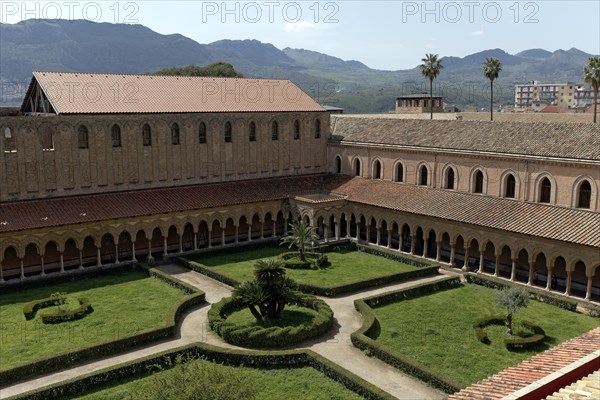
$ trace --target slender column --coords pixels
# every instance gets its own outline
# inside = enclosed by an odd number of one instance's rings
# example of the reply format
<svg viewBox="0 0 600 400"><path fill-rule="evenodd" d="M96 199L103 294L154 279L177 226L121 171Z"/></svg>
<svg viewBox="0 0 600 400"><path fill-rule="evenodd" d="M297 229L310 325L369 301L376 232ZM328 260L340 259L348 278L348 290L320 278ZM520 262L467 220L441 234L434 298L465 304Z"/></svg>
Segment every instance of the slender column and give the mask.
<svg viewBox="0 0 600 400"><path fill-rule="evenodd" d="M119 255L118 244L115 244L115 263L118 264L119 262L118 253Z"/></svg>
<svg viewBox="0 0 600 400"><path fill-rule="evenodd" d="M264 239L264 222L261 222L260 231L260 239Z"/></svg>
<svg viewBox="0 0 600 400"><path fill-rule="evenodd" d="M212 230L208 230L208 248L212 248Z"/></svg>
<svg viewBox="0 0 600 400"><path fill-rule="evenodd" d="M249 225L248 230L248 240L249 242L252 241L252 227L253 226Z"/></svg>
<svg viewBox="0 0 600 400"><path fill-rule="evenodd" d="M341 228L340 227L340 223L338 222L339 223L335 223L335 239L336 241L340 239L340 232Z"/></svg>
<svg viewBox="0 0 600 400"><path fill-rule="evenodd" d="M22 257L20 260L20 266L21 274L20 279L23 280L25 279L24 268L24 263Z"/></svg>
<svg viewBox="0 0 600 400"><path fill-rule="evenodd" d="M179 253L183 253L183 234L179 236Z"/></svg>
<svg viewBox="0 0 600 400"><path fill-rule="evenodd" d="M235 244L238 244L239 240L239 226L237 225L235 225Z"/></svg>
<svg viewBox="0 0 600 400"><path fill-rule="evenodd" d="M484 271L484 251L481 251L480 249L480 254L479 267L477 273L483 273Z"/></svg>
<svg viewBox="0 0 600 400"><path fill-rule="evenodd" d="M168 253L167 242L167 237L164 237L163 242L163 254L165 257Z"/></svg>
<svg viewBox="0 0 600 400"><path fill-rule="evenodd" d="M552 286L553 270L553 266L549 265L547 265L547 278L546 287L545 289L549 291L552 289L551 284Z"/></svg>
<svg viewBox="0 0 600 400"><path fill-rule="evenodd" d="M358 222L356 225L356 239L358 243L360 240L360 225Z"/></svg>
<svg viewBox="0 0 600 400"><path fill-rule="evenodd" d="M429 237L430 236L425 236L423 242L423 248L421 256L424 258L427 258L428 251Z"/></svg>
<svg viewBox="0 0 600 400"><path fill-rule="evenodd" d="M350 220L347 220L346 223L347 225L346 238L350 238L350 234L351 226Z"/></svg>
<svg viewBox="0 0 600 400"><path fill-rule="evenodd" d="M194 244L194 251L198 250L198 236L197 232L194 232L194 236L193 240Z"/></svg>
<svg viewBox="0 0 600 400"><path fill-rule="evenodd" d="M136 254L135 243L136 242L132 241L132 262L137 262Z"/></svg>
<svg viewBox="0 0 600 400"><path fill-rule="evenodd" d="M62 251L60 254L60 272L64 272L64 259Z"/></svg>
<svg viewBox="0 0 600 400"><path fill-rule="evenodd" d="M284 218L284 236L288 234L288 218Z"/></svg>
<svg viewBox="0 0 600 400"><path fill-rule="evenodd" d="M376 245L380 245L381 235L381 229L380 227L376 227Z"/></svg>
<svg viewBox="0 0 600 400"><path fill-rule="evenodd" d="M572 276L572 271L568 270L567 271L567 278L565 295L570 296L571 294Z"/></svg>
<svg viewBox="0 0 600 400"><path fill-rule="evenodd" d="M153 260L152 251L152 246L151 239L148 239L148 260Z"/></svg>
<svg viewBox="0 0 600 400"><path fill-rule="evenodd" d="M438 262L440 261L441 253L441 241L437 241L436 244L436 259L435 257L436 262Z"/></svg>
<svg viewBox="0 0 600 400"><path fill-rule="evenodd" d="M586 295L585 300L589 301L591 300L592 290L592 282L593 276L589 276L588 278L587 276L587 282Z"/></svg>
<svg viewBox="0 0 600 400"><path fill-rule="evenodd" d="M496 254L495 257L495 263L494 276L498 277L499 273L500 259L501 255Z"/></svg>
<svg viewBox="0 0 600 400"><path fill-rule="evenodd" d="M455 257L455 246L456 246L453 242L451 245L451 251L449 263L451 267L455 267L454 259Z"/></svg>
<svg viewBox="0 0 600 400"><path fill-rule="evenodd" d="M221 232L221 246L224 246L225 244L225 229L222 229Z"/></svg>
<svg viewBox="0 0 600 400"><path fill-rule="evenodd" d="M328 243L328 235L329 237L328 227L327 225L323 225L324 238L324 242Z"/></svg>
<svg viewBox="0 0 600 400"><path fill-rule="evenodd" d="M45 272L45 266L44 259L43 255L40 257L41 261L41 276L45 276L46 275Z"/></svg>
<svg viewBox="0 0 600 400"><path fill-rule="evenodd" d="M78 249L79 251L79 260L80 262L79 269L83 269L82 249Z"/></svg>
<svg viewBox="0 0 600 400"><path fill-rule="evenodd" d="M3 275L3 271L2 262L3 260L0 259L0 283L4 283Z"/></svg>
<svg viewBox="0 0 600 400"><path fill-rule="evenodd" d="M101 259L101 249L99 248L97 248L97 266L100 267L102 266Z"/></svg>
<svg viewBox="0 0 600 400"><path fill-rule="evenodd" d="M392 229L388 229L387 232L387 248L389 249L391 248L392 238Z"/></svg>
<svg viewBox="0 0 600 400"><path fill-rule="evenodd" d="M411 234L411 241L410 254L413 255L415 254L416 240L416 236L412 236Z"/></svg>
<svg viewBox="0 0 600 400"><path fill-rule="evenodd" d="M469 263L470 251L470 247L469 247L465 245L464 249L465 251L464 260L463 271L469 271Z"/></svg>
<svg viewBox="0 0 600 400"><path fill-rule="evenodd" d="M273 228L272 237L275 238L276 236L276 221L273 221Z"/></svg>
<svg viewBox="0 0 600 400"><path fill-rule="evenodd" d="M511 281L515 281L516 275L516 265L517 259L515 258L511 258L512 263L511 270L511 275L510 279Z"/></svg>
<svg viewBox="0 0 600 400"><path fill-rule="evenodd" d="M529 286L534 285L534 273L535 261L533 260L529 260L529 266L528 279L528 283L527 283Z"/></svg>

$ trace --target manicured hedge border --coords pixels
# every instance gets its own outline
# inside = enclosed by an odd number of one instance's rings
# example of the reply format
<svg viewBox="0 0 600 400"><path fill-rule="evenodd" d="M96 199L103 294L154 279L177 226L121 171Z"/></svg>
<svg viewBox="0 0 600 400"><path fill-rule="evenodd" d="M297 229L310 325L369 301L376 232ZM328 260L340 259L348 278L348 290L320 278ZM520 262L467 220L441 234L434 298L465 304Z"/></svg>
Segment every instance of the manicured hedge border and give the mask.
<svg viewBox="0 0 600 400"><path fill-rule="evenodd" d="M323 300L297 292L293 304L314 310L318 314L308 323L293 327L276 327L262 328L258 326L242 328L228 321L227 316L236 311L247 308L240 299L231 297L223 299L212 306L208 313L208 320L210 328L222 338L225 342L243 347L258 348L268 348L288 346L300 343L306 340L323 335L333 327L334 322L332 310Z"/></svg>
<svg viewBox="0 0 600 400"><path fill-rule="evenodd" d="M579 307L583 309L585 313L596 318L600 316L600 307L587 303L583 303L553 294L543 289L534 287L522 286L530 293L530 297L538 301L553 305L557 307L576 312ZM497 289L503 289L514 286L514 283L503 279L491 276L487 276L470 272L465 274L466 280L471 283L486 287Z"/></svg>
<svg viewBox="0 0 600 400"><path fill-rule="evenodd" d="M542 343L545 339L545 332L541 327L525 320L521 322L524 327L533 331L533 335L526 337L513 336L504 339L504 343L508 350L512 350L512 351L534 347ZM478 320L473 326L477 339L484 344L491 344L485 328L490 325L496 325L505 326L506 316L494 315Z"/></svg>
<svg viewBox="0 0 600 400"><path fill-rule="evenodd" d="M394 250L385 248L377 247L373 247L368 245L355 243L354 245L357 249L359 251L379 256L401 262L418 268L422 268L432 266L429 263L421 261L405 255Z"/></svg>
<svg viewBox="0 0 600 400"><path fill-rule="evenodd" d="M437 275L440 267L419 263L418 269L391 274L368 279L343 285L328 287L298 283L298 289L303 292L320 296L333 297L359 291L363 289L375 287L405 281L411 279ZM179 257L174 260L178 264L233 287L237 287L241 282L235 279L219 273L195 261L191 261L183 257ZM398 260L403 262L408 259L399 257ZM413 267L418 261L411 260Z"/></svg>
<svg viewBox="0 0 600 400"><path fill-rule="evenodd" d="M116 340L101 343L88 347L54 356L26 364L4 371L0 372L0 386L15 382L46 373L63 369L68 366L114 354L164 339L175 337L177 330L177 325L182 314L191 308L205 302L205 293L156 269L140 265L129 266L129 269L140 268L150 276L160 279L182 290L191 296L183 300L165 315L165 326L160 328L152 328L133 335L126 336Z"/></svg>
<svg viewBox="0 0 600 400"><path fill-rule="evenodd" d="M80 319L84 317L93 311L90 301L86 298L78 298L79 305L76 309L70 310L63 310L58 312L41 314L40 317L43 323L48 324L57 324L63 322L76 320Z"/></svg>
<svg viewBox="0 0 600 400"><path fill-rule="evenodd" d="M407 373L447 393L453 393L461 389L461 385L450 380L438 376L427 367L414 360L404 356L387 351L375 340L380 332L380 326L373 310L374 308L436 292L456 288L462 285L459 277L447 277L432 283L423 284L363 299L355 300L355 307L363 316L363 326L351 335L351 340L354 346Z"/></svg>
<svg viewBox="0 0 600 400"><path fill-rule="evenodd" d="M81 395L92 390L100 389L125 379L133 379L147 376L149 371L159 366L166 368L172 365L178 356L184 356L192 358L202 358L227 365L262 368L289 368L312 367L350 390L370 400L394 400L395 398L377 387L317 354L309 350L299 351L247 351L221 348L202 343L192 344L108 368L41 389L28 392L14 397L13 400L41 400Z"/></svg>

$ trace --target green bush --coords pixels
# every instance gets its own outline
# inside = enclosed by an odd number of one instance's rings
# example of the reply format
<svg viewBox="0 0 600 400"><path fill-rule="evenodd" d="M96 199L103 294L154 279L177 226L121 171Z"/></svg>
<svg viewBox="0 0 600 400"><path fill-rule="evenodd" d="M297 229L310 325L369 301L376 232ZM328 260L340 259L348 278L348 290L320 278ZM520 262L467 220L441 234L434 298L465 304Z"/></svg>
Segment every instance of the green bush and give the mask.
<svg viewBox="0 0 600 400"><path fill-rule="evenodd" d="M61 310L57 312L41 314L40 316L43 323L48 324L55 324L68 321L78 320L84 317L93 311L90 301L86 298L79 298L78 301L80 306L75 309L71 310Z"/></svg>
<svg viewBox="0 0 600 400"><path fill-rule="evenodd" d="M258 348L280 347L299 343L305 340L322 335L333 327L333 311L325 302L317 298L296 292L292 304L316 310L317 315L308 323L292 327L268 327L268 328L240 326L233 324L227 320L228 314L246 308L241 299L226 298L213 305L207 314L210 328L228 343L244 347Z"/></svg>
<svg viewBox="0 0 600 400"><path fill-rule="evenodd" d="M475 322L473 326L477 340L485 344L490 344L490 341L486 331L484 328L490 325L504 325L505 321L505 316L490 316L481 319Z"/></svg>
<svg viewBox="0 0 600 400"><path fill-rule="evenodd" d="M23 306L23 312L26 320L30 320L34 318L38 310L44 308L55 306L59 304L59 299L50 297L40 300L36 300L28 303Z"/></svg>
<svg viewBox="0 0 600 400"><path fill-rule="evenodd" d="M504 342L508 350L519 350L532 348L537 346L543 343L546 337L543 328L528 321L522 321L521 324L523 327L532 331L533 335L527 337L523 337L513 336L509 338L505 338Z"/></svg>
<svg viewBox="0 0 600 400"><path fill-rule="evenodd" d="M322 267L326 265L328 261L327 255L317 252L305 252L306 261L300 261L298 252L287 252L279 255L279 258L283 260L284 266L285 268L294 269L317 269Z"/></svg>

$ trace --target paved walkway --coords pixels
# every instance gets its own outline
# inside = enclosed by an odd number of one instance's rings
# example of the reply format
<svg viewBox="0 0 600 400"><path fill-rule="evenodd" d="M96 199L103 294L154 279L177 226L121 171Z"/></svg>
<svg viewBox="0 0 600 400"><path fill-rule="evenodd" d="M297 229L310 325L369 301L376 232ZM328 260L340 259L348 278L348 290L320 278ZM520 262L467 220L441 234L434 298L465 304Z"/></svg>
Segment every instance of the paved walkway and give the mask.
<svg viewBox="0 0 600 400"><path fill-rule="evenodd" d="M399 399L445 399L446 395L405 374L375 358L370 358L351 344L350 334L360 328L362 321L360 314L354 309L353 300L404 288L419 283L436 281L442 276L436 276L385 286L338 298L323 298L333 310L337 323L335 329L331 334L293 348L312 350L384 390ZM130 352L100 359L4 388L0 390L0 399L4 399L30 390L40 388L126 362L195 342L202 342L226 348L237 348L224 342L209 329L207 323L207 314L211 304L231 295L232 289L228 286L203 275L176 265L166 265L157 268L204 291L209 304L193 309L184 315L177 337Z"/></svg>

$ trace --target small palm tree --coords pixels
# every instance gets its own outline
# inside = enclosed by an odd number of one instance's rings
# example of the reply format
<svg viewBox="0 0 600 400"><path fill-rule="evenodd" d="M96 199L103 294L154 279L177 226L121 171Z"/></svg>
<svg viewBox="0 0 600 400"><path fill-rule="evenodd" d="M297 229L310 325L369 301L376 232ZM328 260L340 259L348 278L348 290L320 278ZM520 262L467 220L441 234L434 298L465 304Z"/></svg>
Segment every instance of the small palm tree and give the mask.
<svg viewBox="0 0 600 400"><path fill-rule="evenodd" d="M254 275L257 282L262 285L269 287L273 287L280 286L283 282L285 278L286 272L281 259L271 258L269 259L258 260L255 264L254 269Z"/></svg>
<svg viewBox="0 0 600 400"><path fill-rule="evenodd" d="M483 66L483 71L486 78L490 80L490 120L493 121L493 81L498 78L499 74L502 70L502 64L498 59L494 58L487 58Z"/></svg>
<svg viewBox="0 0 600 400"><path fill-rule="evenodd" d="M443 67L440 60L438 60L438 54L426 54L425 58L422 59L423 64L420 65L420 70L422 75L429 79L430 83L430 118L433 119L433 81L440 73Z"/></svg>
<svg viewBox="0 0 600 400"><path fill-rule="evenodd" d="M248 308L257 321L263 321L263 316L268 314L267 308L269 297L265 292L262 287L255 282L249 282L249 281L241 284L234 290L233 295L241 299ZM258 310L255 308L258 307Z"/></svg>
<svg viewBox="0 0 600 400"><path fill-rule="evenodd" d="M288 236L283 237L281 240L281 244L289 243L289 248L295 247L299 253L299 257L302 262L306 261L305 257L306 247L313 248L315 243L319 242L319 236L315 228L301 221L297 223L295 224L290 224L291 232Z"/></svg>
<svg viewBox="0 0 600 400"><path fill-rule="evenodd" d="M594 104L593 123L597 123L597 114L598 94L600 86L600 57L594 57L589 59L588 65L584 67L584 79L586 83L590 83L594 90Z"/></svg>

